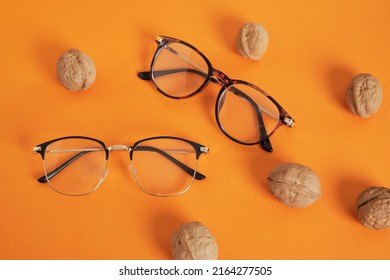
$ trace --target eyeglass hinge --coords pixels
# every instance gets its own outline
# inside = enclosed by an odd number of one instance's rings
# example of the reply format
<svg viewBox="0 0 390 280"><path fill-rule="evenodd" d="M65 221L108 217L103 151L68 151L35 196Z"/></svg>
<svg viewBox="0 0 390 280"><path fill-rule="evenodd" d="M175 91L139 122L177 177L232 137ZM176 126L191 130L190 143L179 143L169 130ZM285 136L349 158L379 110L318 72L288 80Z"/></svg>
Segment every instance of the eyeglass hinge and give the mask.
<svg viewBox="0 0 390 280"><path fill-rule="evenodd" d="M210 148L203 146L201 148L200 146L200 151L206 153L210 150L208 149Z"/></svg>
<svg viewBox="0 0 390 280"><path fill-rule="evenodd" d="M288 117L286 118L284 118L283 122L289 127L294 127L295 125L295 123L293 119Z"/></svg>
<svg viewBox="0 0 390 280"><path fill-rule="evenodd" d="M161 43L163 39L161 36L157 36L156 38L156 42Z"/></svg>
<svg viewBox="0 0 390 280"><path fill-rule="evenodd" d="M34 147L33 150L34 155L35 154L42 151L42 148L38 146L39 147Z"/></svg>

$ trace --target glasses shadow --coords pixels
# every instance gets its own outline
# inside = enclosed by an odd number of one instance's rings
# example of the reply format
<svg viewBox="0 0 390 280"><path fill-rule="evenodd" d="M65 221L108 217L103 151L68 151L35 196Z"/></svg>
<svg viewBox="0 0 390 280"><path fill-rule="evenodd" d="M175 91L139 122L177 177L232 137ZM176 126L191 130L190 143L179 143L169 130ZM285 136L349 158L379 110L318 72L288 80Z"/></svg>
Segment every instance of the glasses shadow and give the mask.
<svg viewBox="0 0 390 280"><path fill-rule="evenodd" d="M163 35L161 34L157 34L150 30L145 30L138 33L138 39L139 45L143 47L139 49L141 53L139 57L143 57L141 61L144 66L140 69L135 69L136 74L139 72L145 71L149 71L153 56L155 54L157 46L155 40L157 35Z"/></svg>

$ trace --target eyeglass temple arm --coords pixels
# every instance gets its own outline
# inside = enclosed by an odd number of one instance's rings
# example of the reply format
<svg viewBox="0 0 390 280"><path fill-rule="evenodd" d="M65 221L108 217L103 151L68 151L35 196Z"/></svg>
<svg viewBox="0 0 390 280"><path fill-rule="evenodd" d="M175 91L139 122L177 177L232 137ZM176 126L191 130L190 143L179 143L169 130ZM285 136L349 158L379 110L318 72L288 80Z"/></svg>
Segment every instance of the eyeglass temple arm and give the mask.
<svg viewBox="0 0 390 280"><path fill-rule="evenodd" d="M268 152L272 152L273 148L268 136L264 123L264 120L260 109L256 102L246 94L240 90L233 86L229 88L232 92L238 96L243 98L251 104L255 109L257 117L259 123L260 137L261 137L260 142L262 149ZM220 104L219 109L220 110L223 104L224 103Z"/></svg>
<svg viewBox="0 0 390 280"><path fill-rule="evenodd" d="M147 150L157 152L173 162L191 176L193 176L194 172L195 172L195 179L199 180L203 180L207 177L201 173L195 171L189 167L170 155L162 150L152 147L141 147L144 148L150 148ZM69 165L82 156L93 151L82 151L75 155L53 170L49 172L46 176L44 175L37 179L37 181L41 183L45 183L56 175Z"/></svg>
<svg viewBox="0 0 390 280"><path fill-rule="evenodd" d="M68 160L63 163L53 170L37 179L37 181L41 183L45 183L56 175L69 165L82 156L92 151L82 151L72 157Z"/></svg>
<svg viewBox="0 0 390 280"><path fill-rule="evenodd" d="M166 158L173 162L175 164L182 169L188 174L192 177L195 172L195 176L194 178L198 180L202 180L206 178L206 176L201 173L194 170L181 162L169 154L162 150L151 146L137 146L137 150L144 151L149 151L156 152L162 155Z"/></svg>
<svg viewBox="0 0 390 280"><path fill-rule="evenodd" d="M176 68L178 69L161 70L153 71L154 75L154 77L158 77L166 75L178 73L183 72L188 72L197 74L205 78L209 75L208 74L196 69L188 68ZM152 80L151 71L142 71L144 72L140 72L137 74L140 79L145 80Z"/></svg>

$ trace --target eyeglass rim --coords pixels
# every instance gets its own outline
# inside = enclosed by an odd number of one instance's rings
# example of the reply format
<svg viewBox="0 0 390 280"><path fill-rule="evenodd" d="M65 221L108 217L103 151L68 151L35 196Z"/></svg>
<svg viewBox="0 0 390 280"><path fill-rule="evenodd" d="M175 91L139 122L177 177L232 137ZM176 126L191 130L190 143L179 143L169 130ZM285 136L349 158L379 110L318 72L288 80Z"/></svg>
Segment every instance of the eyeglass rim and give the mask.
<svg viewBox="0 0 390 280"><path fill-rule="evenodd" d="M195 166L193 174L188 184L180 191L175 193L169 194L157 194L147 190L149 189L143 186L145 185L143 185L134 171L132 173L133 177L137 183L137 184L142 190L144 192L152 196L159 197L171 197L180 195L188 191L191 187L195 179L197 172L199 158L195 159ZM134 168L133 161L132 159L131 162L131 168Z"/></svg>
<svg viewBox="0 0 390 280"><path fill-rule="evenodd" d="M33 152L41 155L43 166L44 175L40 177L37 181L41 183L48 183L51 189L63 195L72 196L82 196L87 195L96 191L103 181L106 175L109 152L104 142L100 140L94 138L82 136L66 136L47 141L41 144L37 145L33 148ZM47 147L56 142L63 140L67 140L68 139L81 139L95 142L101 145L105 154L105 159L104 168L101 176L97 184L93 187L84 192L80 193L70 193L61 191L56 187L52 183L46 167L45 154Z"/></svg>
<svg viewBox="0 0 390 280"><path fill-rule="evenodd" d="M205 146L196 142L186 139L180 137L170 136L154 136L156 137L151 137L143 139L137 141L132 145L132 149L130 151L130 160L134 159L133 158L133 153L135 149L140 143L151 140L162 139L169 139L180 140L185 142L191 145L194 149L196 153L196 159L198 160L201 154L202 154L208 151L208 148Z"/></svg>
<svg viewBox="0 0 390 280"><path fill-rule="evenodd" d="M157 44L157 48L152 59L150 70L151 79L154 84L159 92L165 96L174 99L186 99L191 97L201 92L209 83L212 77L212 74L214 69L211 63L207 57L198 49L192 45L182 40L168 36L163 35L159 35L156 40ZM208 69L207 77L200 87L195 91L187 95L181 96L176 96L170 95L162 90L158 85L155 79L154 72L154 66L158 56L163 51L165 46L172 43L178 43L186 46L190 48L200 55L205 61L207 65Z"/></svg>
<svg viewBox="0 0 390 280"><path fill-rule="evenodd" d="M215 105L215 116L218 126L223 133L230 139L235 142L240 144L250 146L260 144L268 140L274 134L277 129L283 125L291 126L287 122L292 118L282 106L271 96L259 87L253 84L246 81L234 79L229 79L231 83L222 86L218 94ZM228 90L228 89L237 84L245 85L254 89L267 98L275 105L279 112L279 116L277 125L275 127L271 132L267 132L267 136L262 139L256 140L258 141L248 142L242 141L232 136L226 131L221 123L219 116L218 108L220 101L223 96Z"/></svg>
<svg viewBox="0 0 390 280"><path fill-rule="evenodd" d="M186 143L190 145L194 149L195 153L195 157L194 168L192 170L191 180L185 188L179 192L172 194L158 194L148 191L146 187L140 182L135 172L133 172L133 176L142 190L147 193L154 196L174 196L182 194L188 190L191 186L195 178L203 180L205 178L198 176L202 174L197 171L198 164L199 158L202 154L208 151L208 148L200 144L193 141L178 137L166 136L159 136L157 137L152 137L140 140L134 143L133 147L130 151L130 160L132 168L134 167L134 157L133 159L134 152L137 152L137 147L143 143L149 141L164 139L178 140ZM186 167L181 167L184 169ZM189 172L186 173L189 175Z"/></svg>
<svg viewBox="0 0 390 280"><path fill-rule="evenodd" d="M44 155L46 150L49 145L53 143L61 140L72 139L81 139L90 140L98 143L104 148L106 155L107 160L109 156L109 150L104 142L95 138L84 136L80 136L74 135L72 136L66 136L53 139L42 143L37 145L33 148L33 152L41 155L44 160ZM201 144L184 138L172 136L156 136L152 137L146 138L136 141L131 147L132 147L130 154L136 146L140 143L148 140L161 139L171 139L180 140L188 143L192 145L195 149L197 158L208 149L206 146Z"/></svg>
<svg viewBox="0 0 390 280"><path fill-rule="evenodd" d="M109 154L107 147L103 141L94 138L83 136L63 136L65 137L61 137L50 140L47 141L37 145L33 148L33 152L41 155L43 161L45 158L45 152L48 146L53 143L59 141L69 139L83 139L92 141L96 142L101 145L104 149L106 157L106 160L108 160Z"/></svg>

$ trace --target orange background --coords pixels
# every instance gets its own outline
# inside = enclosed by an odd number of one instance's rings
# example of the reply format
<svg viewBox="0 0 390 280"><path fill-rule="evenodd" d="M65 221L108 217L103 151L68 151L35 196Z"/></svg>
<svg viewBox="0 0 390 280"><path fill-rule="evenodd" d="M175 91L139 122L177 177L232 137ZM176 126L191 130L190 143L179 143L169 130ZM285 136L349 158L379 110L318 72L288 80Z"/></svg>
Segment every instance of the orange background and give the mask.
<svg viewBox="0 0 390 280"><path fill-rule="evenodd" d="M0 259L170 259L169 240L172 232L182 223L197 219L209 228L219 244L219 259L390 259L390 229L379 231L366 229L357 220L354 211L356 196L368 186L389 186L389 146L390 32L389 1L291 1L208 1L95 1L6 1L1 2L0 17L1 57L0 70L1 110ZM32 147L47 140L70 135L85 135L103 140L107 145L128 144L149 136L168 135L183 137L207 145L212 152L199 161L199 170L207 176L207 180L194 182L192 188L182 196L170 198L156 198L143 193L131 178L127 153L111 153L109 162L110 174L95 193L82 197L69 197L61 195L35 180L42 174L41 157L32 153ZM159 34L175 37L193 44L209 58L214 67L221 70L231 77L248 81L260 86L278 101L296 120L296 129L280 128L272 138L274 152L270 155L256 146L243 146L230 141L219 129L214 118L214 106L219 87L213 84L200 94L188 100L171 100L158 93L152 83L138 79L137 71L148 70L156 47L154 39ZM266 185L267 174L282 162L295 162L311 167L320 177L323 193L321 199L306 209L290 209L272 196ZM63 88L56 77L56 62L61 53L71 48L77 48L88 54L95 62L97 69L97 81L88 91L70 92ZM384 96L380 112L368 119L362 119L349 112L345 104L345 90L351 78L361 72L371 73L381 81ZM260 61L251 61L240 56L235 48L235 37L244 22L258 22L268 30L270 39L268 50Z"/></svg>

